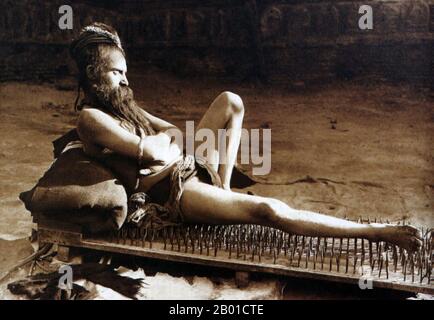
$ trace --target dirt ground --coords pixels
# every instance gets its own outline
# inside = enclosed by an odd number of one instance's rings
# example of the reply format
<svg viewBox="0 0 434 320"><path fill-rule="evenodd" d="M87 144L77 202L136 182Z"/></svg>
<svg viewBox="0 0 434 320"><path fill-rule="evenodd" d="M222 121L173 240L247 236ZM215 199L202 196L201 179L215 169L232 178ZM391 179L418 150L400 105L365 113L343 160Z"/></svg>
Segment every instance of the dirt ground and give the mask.
<svg viewBox="0 0 434 320"><path fill-rule="evenodd" d="M128 76L137 100L151 112L185 128L185 120L199 120L215 96L226 89L242 96L246 109L245 128L272 128L272 170L269 175L257 178L264 182L247 188L257 194L276 197L296 208L321 212L341 217L357 218L361 216L393 221L405 219L419 226L434 227L434 148L434 96L426 89L403 85L393 85L380 82L371 83L363 82L332 83L308 88L301 84L294 87L220 83L214 80L194 79L182 79L153 70ZM17 239L29 237L32 227L31 217L18 198L19 193L32 187L52 162L51 141L74 126L76 117L73 108L75 93L72 79L64 79L51 83L0 83L1 142L0 155L0 270L4 270L31 249L26 241ZM314 291L303 297L319 296ZM293 292L288 298L299 297Z"/></svg>

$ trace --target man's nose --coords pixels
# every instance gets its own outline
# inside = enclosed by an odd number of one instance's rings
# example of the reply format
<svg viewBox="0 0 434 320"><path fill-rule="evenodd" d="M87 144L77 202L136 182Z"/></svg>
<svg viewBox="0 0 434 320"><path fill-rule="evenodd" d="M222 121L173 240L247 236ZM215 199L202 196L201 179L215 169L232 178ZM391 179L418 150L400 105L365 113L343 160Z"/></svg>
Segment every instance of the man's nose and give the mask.
<svg viewBox="0 0 434 320"><path fill-rule="evenodd" d="M129 84L128 80L126 76L123 76L120 82L121 85L124 86L128 86Z"/></svg>

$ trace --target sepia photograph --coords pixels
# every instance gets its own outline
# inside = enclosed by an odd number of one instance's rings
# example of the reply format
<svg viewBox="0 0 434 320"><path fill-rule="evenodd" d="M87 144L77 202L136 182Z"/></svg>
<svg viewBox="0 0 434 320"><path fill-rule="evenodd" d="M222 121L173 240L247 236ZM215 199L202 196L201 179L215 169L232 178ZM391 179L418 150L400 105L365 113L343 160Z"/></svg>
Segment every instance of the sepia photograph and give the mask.
<svg viewBox="0 0 434 320"><path fill-rule="evenodd" d="M0 0L0 99L1 129L0 172L0 300L166 300L162 313L169 317L265 316L272 311L266 301L315 300L433 300L434 218L434 0L82 0L72 1Z"/></svg>

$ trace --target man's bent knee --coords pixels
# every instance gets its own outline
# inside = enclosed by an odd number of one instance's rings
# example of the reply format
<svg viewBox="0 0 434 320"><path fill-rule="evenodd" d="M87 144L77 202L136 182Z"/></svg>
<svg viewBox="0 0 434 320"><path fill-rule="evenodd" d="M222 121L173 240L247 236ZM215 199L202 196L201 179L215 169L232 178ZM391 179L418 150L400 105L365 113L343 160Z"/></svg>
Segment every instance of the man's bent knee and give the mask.
<svg viewBox="0 0 434 320"><path fill-rule="evenodd" d="M225 104L226 105L230 107L232 112L236 114L243 114L244 112L244 105L242 100L240 96L236 94L229 91L225 91L220 94L218 98L224 100Z"/></svg>

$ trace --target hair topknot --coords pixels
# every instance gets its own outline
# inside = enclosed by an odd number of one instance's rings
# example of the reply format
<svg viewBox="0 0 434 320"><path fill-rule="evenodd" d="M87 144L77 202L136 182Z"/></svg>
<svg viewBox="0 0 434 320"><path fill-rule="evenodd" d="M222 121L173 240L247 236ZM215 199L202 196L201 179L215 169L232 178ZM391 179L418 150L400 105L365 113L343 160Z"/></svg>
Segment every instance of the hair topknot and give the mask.
<svg viewBox="0 0 434 320"><path fill-rule="evenodd" d="M82 52L88 47L94 45L102 44L115 45L119 49L125 54L119 37L117 31L112 27L104 23L99 22L95 22L81 29L79 36L71 43L70 47L70 51L71 55L75 60L79 60Z"/></svg>

